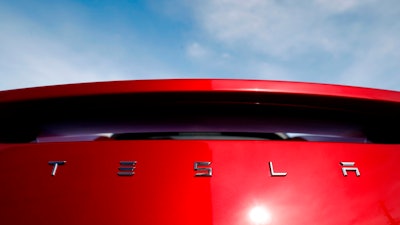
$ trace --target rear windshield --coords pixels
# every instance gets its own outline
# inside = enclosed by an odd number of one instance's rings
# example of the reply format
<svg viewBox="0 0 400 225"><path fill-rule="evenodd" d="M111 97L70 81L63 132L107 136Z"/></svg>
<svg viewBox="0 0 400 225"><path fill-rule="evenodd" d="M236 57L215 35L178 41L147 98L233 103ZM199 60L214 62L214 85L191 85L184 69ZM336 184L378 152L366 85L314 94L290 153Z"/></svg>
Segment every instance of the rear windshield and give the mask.
<svg viewBox="0 0 400 225"><path fill-rule="evenodd" d="M10 103L0 106L1 114L0 143L30 143L74 141L127 140L261 140L284 141L316 141L339 142L372 143L400 143L398 136L394 131L398 129L399 123L399 106L394 104L319 97L299 96L222 93L218 94L200 93L155 93L147 94L82 97L63 99L52 99L37 101Z"/></svg>

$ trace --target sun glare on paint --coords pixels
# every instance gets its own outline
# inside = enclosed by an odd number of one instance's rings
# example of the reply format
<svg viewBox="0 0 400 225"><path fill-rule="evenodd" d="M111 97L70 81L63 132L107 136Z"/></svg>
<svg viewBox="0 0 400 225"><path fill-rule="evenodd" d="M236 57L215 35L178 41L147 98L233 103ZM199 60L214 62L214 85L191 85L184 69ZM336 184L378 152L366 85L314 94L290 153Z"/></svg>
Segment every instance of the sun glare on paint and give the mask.
<svg viewBox="0 0 400 225"><path fill-rule="evenodd" d="M271 214L268 210L263 207L259 206L256 206L249 211L249 217L252 223L258 225L270 224L271 220Z"/></svg>

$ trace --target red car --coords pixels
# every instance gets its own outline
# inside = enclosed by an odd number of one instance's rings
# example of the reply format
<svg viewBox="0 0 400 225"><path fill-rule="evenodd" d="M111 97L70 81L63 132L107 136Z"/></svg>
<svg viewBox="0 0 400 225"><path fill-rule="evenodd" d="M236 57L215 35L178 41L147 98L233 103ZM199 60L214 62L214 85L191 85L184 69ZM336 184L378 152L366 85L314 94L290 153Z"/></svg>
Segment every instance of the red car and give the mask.
<svg viewBox="0 0 400 225"><path fill-rule="evenodd" d="M132 224L209 225L314 224L328 225L347 224L400 224L400 92L346 86L274 81L222 80L164 80L105 82L41 87L0 92L0 222L6 225L103 224L123 225Z"/></svg>

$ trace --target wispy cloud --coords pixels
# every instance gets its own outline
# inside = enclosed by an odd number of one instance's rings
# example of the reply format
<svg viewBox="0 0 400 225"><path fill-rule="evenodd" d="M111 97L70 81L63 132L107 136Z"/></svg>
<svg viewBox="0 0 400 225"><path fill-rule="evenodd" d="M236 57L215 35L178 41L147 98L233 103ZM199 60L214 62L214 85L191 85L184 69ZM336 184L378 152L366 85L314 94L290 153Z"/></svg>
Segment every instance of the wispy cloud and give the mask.
<svg viewBox="0 0 400 225"><path fill-rule="evenodd" d="M210 50L209 50L205 47L201 45L197 42L193 42L189 44L188 45L186 48L187 53L189 57L196 59L203 59L209 56L210 54Z"/></svg>
<svg viewBox="0 0 400 225"><path fill-rule="evenodd" d="M132 79L150 79L167 77L173 74L180 74L160 59L152 56L151 48L145 48L139 39L128 39L117 33L97 32L93 29L89 30L91 24L83 17L79 18L83 13L81 8L70 7L67 11L75 13L60 15L50 11L48 16L56 20L57 28L53 29L49 28L47 24L37 19L31 20L29 16L11 7L3 6L0 12L0 65L0 90L27 87L71 83Z"/></svg>
<svg viewBox="0 0 400 225"><path fill-rule="evenodd" d="M354 61L350 66L345 69L339 77L340 83L346 83L353 84L358 86L362 85L372 87L376 86L381 88L386 87L392 87L392 89L400 90L400 68L399 64L400 56L400 45L399 41L390 35L386 37L382 36L376 39L372 45L364 49L358 49L354 54Z"/></svg>
<svg viewBox="0 0 400 225"><path fill-rule="evenodd" d="M42 85L47 85L59 83L69 83L77 81L91 81L104 79L104 74L97 74L85 67L87 61L84 54L79 54L70 49L67 43L57 42L57 36L52 35L42 26L15 12L11 9L1 11L0 29L2 30L0 37L1 77L2 81L0 87L1 89Z"/></svg>
<svg viewBox="0 0 400 225"><path fill-rule="evenodd" d="M125 2L108 1L93 3L78 0L55 3L35 3L19 1L0 2L0 89L5 89L67 83L129 79L184 78L204 77L288 80L343 84L400 90L400 22L400 9L396 0L311 0L305 1L283 0L195 0L191 1L179 0L159 1L153 0Z"/></svg>
<svg viewBox="0 0 400 225"><path fill-rule="evenodd" d="M207 32L209 36L219 41L229 47L249 49L256 52L283 58L295 56L311 50L337 52L343 44L343 39L338 37L339 34L330 20L335 15L336 11L332 11L322 10L320 4L309 2L278 1L266 0L251 0L247 1L235 0L225 0L209 1L205 0L193 6L201 27Z"/></svg>
<svg viewBox="0 0 400 225"><path fill-rule="evenodd" d="M400 65L393 62L400 61L399 52L400 23L394 21L400 20L400 11L396 0L388 0L384 2L372 0L329 0L295 1L253 0L246 1L238 0L202 0L191 4L194 16L200 30L208 36L209 40L222 46L224 51L234 51L242 55L250 55L247 62L242 60L243 65L252 65L259 64L258 68L265 68L261 65L271 65L287 77L297 80L355 85L395 89L400 89ZM378 82L384 76L386 81Z"/></svg>

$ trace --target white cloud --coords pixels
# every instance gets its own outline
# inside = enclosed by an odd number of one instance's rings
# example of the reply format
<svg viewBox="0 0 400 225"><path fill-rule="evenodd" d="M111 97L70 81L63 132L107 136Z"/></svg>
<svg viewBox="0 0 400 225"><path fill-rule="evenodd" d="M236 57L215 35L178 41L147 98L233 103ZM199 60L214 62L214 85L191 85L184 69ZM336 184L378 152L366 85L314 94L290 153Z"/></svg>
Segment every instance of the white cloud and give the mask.
<svg viewBox="0 0 400 225"><path fill-rule="evenodd" d="M211 54L209 50L205 47L196 42L193 42L189 44L186 49L188 56L195 59L203 59L210 55Z"/></svg>
<svg viewBox="0 0 400 225"><path fill-rule="evenodd" d="M106 29L92 20L88 21L86 9L79 8L79 3L65 7L60 15L46 9L49 14L42 18L34 13L29 15L14 8L7 8L5 3L0 3L0 89L67 83L128 79L144 79L190 77L207 77L290 80L357 85L400 90L399 65L400 40L400 9L397 5L397 0L310 0L306 1L284 0L280 1L272 0L178 0L164 1L161 5L158 1L150 0L150 6L164 14L165 19L172 18L168 23L173 31L165 36L154 33L157 29L148 29L146 34L141 33L141 24L133 28L128 26L130 22L114 24L112 21L107 28L116 30L111 31ZM146 40L150 33L155 36L163 36L162 40L151 37ZM165 25L160 21L155 27ZM54 17L54 22L45 20ZM168 39L174 40L168 46Z"/></svg>
<svg viewBox="0 0 400 225"><path fill-rule="evenodd" d="M333 11L336 12L342 12L353 9L354 8L358 6L367 3L365 2L369 2L372 0L315 0L316 3L321 7L327 10Z"/></svg>
<svg viewBox="0 0 400 225"><path fill-rule="evenodd" d="M138 47L133 49L138 50L133 53L126 50L123 45L127 44L106 39L114 37L107 34L100 34L88 31L86 21L78 17L79 13L71 15L75 18L62 18L56 17L59 21L57 29L51 29L39 21L35 20L30 20L28 16L10 8L0 7L0 14L0 90L49 85L86 82L131 79L146 79L163 78L178 74L179 70L172 69L165 63L151 56L152 52L149 52L148 48L141 47L141 43L136 43ZM60 20L71 21L65 24Z"/></svg>
<svg viewBox="0 0 400 225"><path fill-rule="evenodd" d="M1 80L0 89L8 89L57 84L96 81L102 80L117 79L121 77L114 74L105 67L111 66L106 64L99 58L89 58L88 52L83 51L79 52L76 51L77 46L72 47L66 43L57 39L57 35L53 35L37 23L33 22L22 16L11 11L1 10L2 16L0 23L0 28L2 31L0 35L0 58ZM97 67L92 67L94 63Z"/></svg>
<svg viewBox="0 0 400 225"><path fill-rule="evenodd" d="M394 74L399 74L400 66L391 61L400 61L400 57L393 53L400 52L399 40L400 32L399 23L394 21L400 21L400 11L396 0L388 0L384 2L373 0L321 0L299 1L287 0L283 1L267 0L199 0L192 4L193 17L197 23L200 29L210 42L220 46L222 51L234 52L240 55L250 56L247 62L242 60L242 65L253 65L249 72L256 68L264 69L271 68L279 74L286 74L282 77L295 78L301 81L336 83L394 89L400 89L400 81ZM382 76L386 76L386 81L380 81ZM323 75L318 71L329 72ZM300 66L309 62L309 66ZM381 46L375 47L376 42ZM260 70L257 74L264 73Z"/></svg>
<svg viewBox="0 0 400 225"><path fill-rule="evenodd" d="M253 78L257 79L268 80L274 80L289 81L293 81L295 80L288 70L283 69L283 68L270 63L264 62L254 62L249 65L253 69L252 74L254 74Z"/></svg>
<svg viewBox="0 0 400 225"><path fill-rule="evenodd" d="M400 44L398 40L390 36L386 37L380 37L370 48L358 50L355 57L356 58L355 62L348 67L341 75L339 79L340 83L342 83L359 86L364 86L380 88L385 87L389 89L398 90L400 89L400 72L399 68L400 56Z"/></svg>
<svg viewBox="0 0 400 225"><path fill-rule="evenodd" d="M241 48L249 48L253 51L284 58L294 54L302 53L309 50L314 47L330 51L337 50L339 44L337 40L327 24L321 25L326 16L308 10L311 4L305 4L307 5L286 3L288 1L254 0L247 1L237 0L227 0L211 1L205 0L195 5L193 10L195 11L201 27L207 32L210 37L219 41L228 47Z"/></svg>

